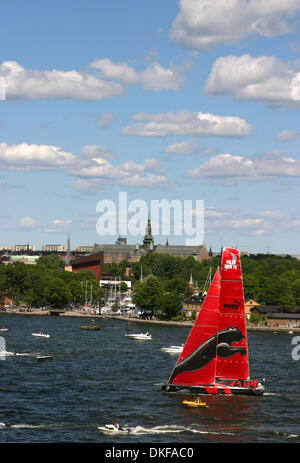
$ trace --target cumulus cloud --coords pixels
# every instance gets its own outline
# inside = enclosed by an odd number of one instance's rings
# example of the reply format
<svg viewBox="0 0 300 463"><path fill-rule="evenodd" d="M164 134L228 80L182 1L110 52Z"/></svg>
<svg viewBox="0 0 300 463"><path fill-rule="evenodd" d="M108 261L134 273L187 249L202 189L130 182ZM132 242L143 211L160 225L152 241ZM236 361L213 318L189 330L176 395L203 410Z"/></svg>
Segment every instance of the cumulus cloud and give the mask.
<svg viewBox="0 0 300 463"><path fill-rule="evenodd" d="M142 71L137 71L126 63L114 63L108 59L99 59L94 61L84 70L79 71L75 70L64 71L55 69L42 71L27 69L16 61L6 61L0 64L0 79L5 80L6 100L21 100L63 99L85 101L97 101L102 99L124 95L128 85L141 84L144 89L156 92L167 89L178 90L185 80L183 74L184 70L176 68L172 66L165 68L156 62L152 64Z"/></svg>
<svg viewBox="0 0 300 463"><path fill-rule="evenodd" d="M36 225L36 220L30 217L24 217L19 220L18 224L21 228L30 229L35 227Z"/></svg>
<svg viewBox="0 0 300 463"><path fill-rule="evenodd" d="M60 147L48 145L31 145L24 143L9 146L5 143L0 143L0 167L2 170L25 171L59 171L64 173L69 176L75 177L79 180L72 187L81 191L90 191L101 186L110 184L114 185L141 186L139 187L152 188L163 187L168 185L167 179L164 175L164 170L161 166L159 161L155 159L147 159L140 164L130 160L120 165L114 165L105 158L112 157L110 152L106 147L99 145L86 145L82 148L80 156L65 151Z"/></svg>
<svg viewBox="0 0 300 463"><path fill-rule="evenodd" d="M96 59L91 63L91 67L97 70L102 78L115 80L119 80L123 81L127 83L137 83L139 80L138 73L134 69L134 68L130 66L126 63L113 63L110 59L104 58L106 59Z"/></svg>
<svg viewBox="0 0 300 463"><path fill-rule="evenodd" d="M210 136L235 137L242 137L250 135L253 130L252 126L243 119L232 116L221 116L208 113L184 111L176 113L166 113L156 114L138 113L131 118L138 123L122 128L121 135L132 135L150 137L163 137L171 135Z"/></svg>
<svg viewBox="0 0 300 463"><path fill-rule="evenodd" d="M237 43L246 38L254 39L260 36L268 38L288 33L292 31L294 26L293 18L300 8L300 0L286 0L284 3L279 0L273 0L269 2L264 2L257 0L180 0L180 10L172 25L170 33L170 38L175 42L187 48L191 48L199 50L203 50L220 45L228 45Z"/></svg>
<svg viewBox="0 0 300 463"><path fill-rule="evenodd" d="M259 181L285 177L292 178L300 178L300 161L285 155L282 151L275 150L256 156L252 159L241 156L236 156L229 154L220 154L211 158L198 167L187 171L188 178L201 178L210 179L217 183L224 185L232 185L247 181Z"/></svg>
<svg viewBox="0 0 300 463"><path fill-rule="evenodd" d="M166 69L157 62L152 63L143 71L137 71L126 63L114 63L108 59L97 59L90 66L98 70L101 77L123 81L127 84L134 84L141 83L144 89L157 92L158 91L170 89L174 90L178 90L185 80L181 69L177 69L172 65Z"/></svg>
<svg viewBox="0 0 300 463"><path fill-rule="evenodd" d="M102 128L107 128L113 124L116 120L114 115L111 113L104 113L100 115L97 115L96 117L98 126Z"/></svg>
<svg viewBox="0 0 300 463"><path fill-rule="evenodd" d="M196 142L190 141L181 141L183 142L179 142L169 145L163 149L164 154L165 153L172 154L177 154L188 155L195 154L200 152L200 148L198 144Z"/></svg>
<svg viewBox="0 0 300 463"><path fill-rule="evenodd" d="M23 143L14 145L9 145L5 143L0 143L0 169L6 169L20 171L45 170L56 170L60 168L64 169L74 164L76 157L73 153L66 152L60 147L49 145L40 145Z"/></svg>
<svg viewBox="0 0 300 463"><path fill-rule="evenodd" d="M119 96L124 94L124 88L120 83L101 79L87 72L81 72L74 70L66 71L54 70L46 71L28 70L14 61L6 61L0 65L0 76L4 78L6 83L6 100L19 100L28 99L32 100L49 99L59 99L82 100L92 101L115 96Z"/></svg>
<svg viewBox="0 0 300 463"><path fill-rule="evenodd" d="M284 130L280 132L275 138L276 141L291 141L295 140L299 138L299 134L291 130Z"/></svg>
<svg viewBox="0 0 300 463"><path fill-rule="evenodd" d="M260 101L270 106L278 106L283 105L300 107L300 74L287 63L273 56L267 56L253 57L246 54L241 56L227 56L219 58L215 61L210 74L204 86L204 92L209 95L230 95L234 100L249 101Z"/></svg>
<svg viewBox="0 0 300 463"><path fill-rule="evenodd" d="M72 220L65 220L59 219L55 219L51 221L52 224L57 226L61 226L63 227L72 223Z"/></svg>
<svg viewBox="0 0 300 463"><path fill-rule="evenodd" d="M84 145L81 149L81 153L82 157L89 159L89 158L93 159L94 158L115 159L116 155L111 152L108 148L102 145Z"/></svg>

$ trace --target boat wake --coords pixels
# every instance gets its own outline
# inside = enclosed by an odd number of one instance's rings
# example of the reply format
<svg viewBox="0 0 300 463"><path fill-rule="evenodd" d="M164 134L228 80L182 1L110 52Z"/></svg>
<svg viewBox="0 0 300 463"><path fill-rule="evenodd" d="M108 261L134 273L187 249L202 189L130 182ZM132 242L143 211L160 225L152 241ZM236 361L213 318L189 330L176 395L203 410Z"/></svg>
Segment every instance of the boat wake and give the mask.
<svg viewBox="0 0 300 463"><path fill-rule="evenodd" d="M202 429L196 425L192 425L188 427L177 425L162 425L148 428L142 426L130 427L124 426L123 431L110 431L105 427L98 427L98 430L104 434L124 434L124 431L126 434L138 436L141 435L147 435L170 434L178 434L185 433L219 435L235 435L231 432L219 432L208 430Z"/></svg>

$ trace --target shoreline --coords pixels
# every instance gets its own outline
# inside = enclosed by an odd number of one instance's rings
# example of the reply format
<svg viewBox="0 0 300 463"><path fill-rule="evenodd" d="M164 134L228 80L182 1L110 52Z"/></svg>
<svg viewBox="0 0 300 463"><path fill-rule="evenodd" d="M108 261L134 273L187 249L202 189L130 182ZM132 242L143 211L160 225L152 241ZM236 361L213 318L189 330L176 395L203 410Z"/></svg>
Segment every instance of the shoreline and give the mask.
<svg viewBox="0 0 300 463"><path fill-rule="evenodd" d="M98 315L84 314L76 312L70 311L64 311L63 313L59 313L59 317L72 317L100 319L111 319L120 320L125 322L142 323L146 323L154 325L176 326L191 327L194 325L194 322L184 321L180 322L174 321L152 320L147 320L122 316L118 315ZM277 332L300 333L300 328L294 328L282 326L275 327L261 326L253 326L247 325L247 331ZM0 320L1 318L1 314L6 315L17 315L38 316L36 315L45 316L51 316L50 311L35 310L30 312L18 311L11 312L11 311L0 312Z"/></svg>

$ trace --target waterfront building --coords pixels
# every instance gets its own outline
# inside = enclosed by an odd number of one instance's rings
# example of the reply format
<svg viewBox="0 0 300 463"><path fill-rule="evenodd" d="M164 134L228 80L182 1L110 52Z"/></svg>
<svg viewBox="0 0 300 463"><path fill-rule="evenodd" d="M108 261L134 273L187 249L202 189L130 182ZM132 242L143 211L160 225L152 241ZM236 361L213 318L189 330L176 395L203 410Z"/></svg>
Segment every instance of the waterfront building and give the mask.
<svg viewBox="0 0 300 463"><path fill-rule="evenodd" d="M170 245L167 238L165 245L155 244L151 228L151 221L149 217L147 224L146 231L143 240L143 244L136 243L135 245L131 245L127 244L127 238L119 236L115 244L94 244L92 253L102 251L104 254L104 263L119 263L123 260L127 260L130 262L138 262L141 257L149 253L166 254L176 257L180 257L184 259L191 256L196 260L200 262L204 259L207 259L211 257L204 244L196 246L174 245Z"/></svg>
<svg viewBox="0 0 300 463"><path fill-rule="evenodd" d="M264 317L268 327L272 327L299 328L300 326L300 307L294 307L293 311L288 311L282 306L278 306L256 305L251 311L251 313L255 313L259 315Z"/></svg>
<svg viewBox="0 0 300 463"><path fill-rule="evenodd" d="M260 304L253 299L248 299L247 301L246 299L244 306L245 306L245 310L246 318L249 319L250 319L251 314L253 309L258 306L260 306Z"/></svg>
<svg viewBox="0 0 300 463"><path fill-rule="evenodd" d="M81 270L91 270L94 274L98 283L102 277L104 273L104 255L102 251L86 256L75 258L70 261L70 265L65 268L65 270L70 271L71 266L72 272L77 272Z"/></svg>
<svg viewBox="0 0 300 463"><path fill-rule="evenodd" d="M184 313L186 317L191 317L194 313L195 318L197 317L201 308L204 298L205 297L200 294L196 295L193 295L188 298L185 299L183 304L184 312Z"/></svg>

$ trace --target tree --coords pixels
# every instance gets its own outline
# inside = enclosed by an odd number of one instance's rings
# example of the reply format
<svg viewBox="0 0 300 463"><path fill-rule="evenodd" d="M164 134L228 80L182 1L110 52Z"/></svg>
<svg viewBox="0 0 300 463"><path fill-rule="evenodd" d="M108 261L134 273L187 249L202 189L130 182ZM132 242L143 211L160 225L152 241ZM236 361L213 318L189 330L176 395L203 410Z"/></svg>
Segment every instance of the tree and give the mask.
<svg viewBox="0 0 300 463"><path fill-rule="evenodd" d="M143 282L138 284L134 289L133 298L133 302L144 311L153 311L157 314L161 313L160 312L160 308L161 298L164 291L163 286L160 280L156 277L150 276Z"/></svg>
<svg viewBox="0 0 300 463"><path fill-rule="evenodd" d="M59 278L51 279L48 285L45 289L45 296L47 301L54 307L64 307L71 299L71 293L68 287L64 281Z"/></svg>
<svg viewBox="0 0 300 463"><path fill-rule="evenodd" d="M55 254L51 254L47 255L41 255L37 262L37 265L42 265L50 269L57 270L60 268L64 268L65 267L65 263L64 261L59 255Z"/></svg>
<svg viewBox="0 0 300 463"><path fill-rule="evenodd" d="M182 306L182 300L180 296L177 292L170 292L162 295L160 301L160 305L161 313L160 318L166 319L169 320L178 316L181 314L180 310Z"/></svg>

